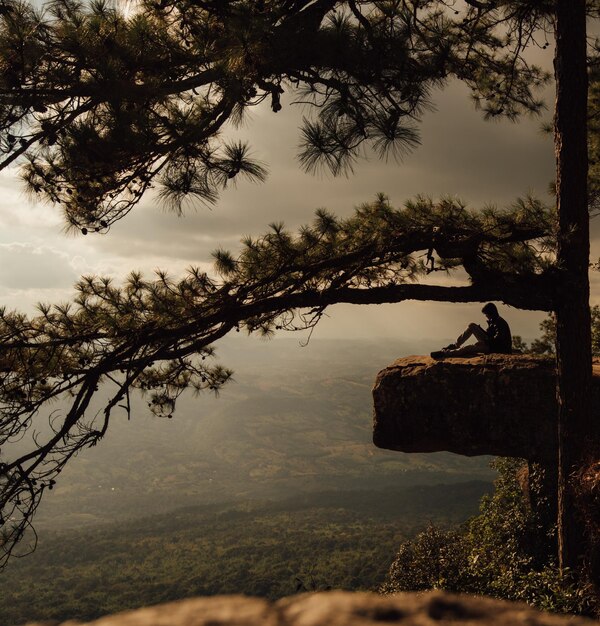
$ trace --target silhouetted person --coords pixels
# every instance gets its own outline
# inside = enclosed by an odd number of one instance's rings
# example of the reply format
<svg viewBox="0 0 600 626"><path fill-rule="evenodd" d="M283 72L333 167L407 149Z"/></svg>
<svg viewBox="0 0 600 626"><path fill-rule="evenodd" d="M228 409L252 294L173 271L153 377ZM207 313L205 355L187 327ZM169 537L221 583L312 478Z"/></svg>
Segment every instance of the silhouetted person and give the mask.
<svg viewBox="0 0 600 626"><path fill-rule="evenodd" d="M488 324L487 329L483 329L479 324L471 323L463 333L457 338L456 342L440 350L431 353L431 358L438 359L456 357L468 357L480 354L499 353L510 354L512 350L512 337L508 323L499 315L496 305L492 303L488 303L483 307L482 311L486 316ZM473 336L477 342L467 345L462 345Z"/></svg>

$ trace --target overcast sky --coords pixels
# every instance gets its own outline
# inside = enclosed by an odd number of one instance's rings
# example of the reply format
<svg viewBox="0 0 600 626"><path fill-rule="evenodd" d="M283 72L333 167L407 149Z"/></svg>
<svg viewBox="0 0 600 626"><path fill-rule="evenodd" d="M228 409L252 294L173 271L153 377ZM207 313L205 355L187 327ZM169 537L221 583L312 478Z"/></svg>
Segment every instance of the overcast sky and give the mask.
<svg viewBox="0 0 600 626"><path fill-rule="evenodd" d="M120 280L133 269L140 269L147 273L158 267L180 274L189 264L200 265L210 262L210 252L219 246L235 249L242 235L264 233L269 222L283 220L290 229L311 220L315 209L324 206L342 216L349 215L355 206L373 198L377 192L386 192L396 207L417 194L459 196L476 208L490 202L503 206L529 191L549 201L547 189L554 176L553 148L551 138L540 131L541 119L523 119L518 125L506 121L485 122L472 105L465 87L454 83L435 96L436 111L426 114L422 126L422 146L400 163L362 160L350 178L315 177L301 172L296 159L301 108L291 105L286 93L282 112L274 115L267 106L253 111L245 127L231 134L251 140L253 155L268 164L270 172L267 182L260 185L242 183L226 191L213 209L200 206L181 219L165 211L150 196L127 218L114 226L108 235L68 236L63 233L59 209L28 202L13 170L0 176L0 301L8 307L32 312L35 302L67 301L73 293L71 286L81 273L105 273ZM316 331L314 337L386 337L402 339L431 336L433 350L443 340L454 337L467 321L482 321L479 304L406 303L364 307L341 305L331 308L328 316ZM544 315L503 309L514 333L533 338ZM600 282L593 277L593 300L600 299Z"/></svg>

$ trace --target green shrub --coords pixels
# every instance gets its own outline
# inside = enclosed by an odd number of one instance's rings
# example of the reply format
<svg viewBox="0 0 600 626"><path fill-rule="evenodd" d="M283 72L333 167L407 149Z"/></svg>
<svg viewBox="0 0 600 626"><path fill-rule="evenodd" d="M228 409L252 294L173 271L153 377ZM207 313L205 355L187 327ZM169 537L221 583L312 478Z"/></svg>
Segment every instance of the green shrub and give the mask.
<svg viewBox="0 0 600 626"><path fill-rule="evenodd" d="M387 579L379 591L386 593L390 593L398 591L418 591L432 589L445 589L451 591L461 591L467 584L465 577L468 573L468 554L466 550L466 544L461 533L456 531L444 531L430 524L427 529L419 534L412 540L407 541L402 544L390 568Z"/></svg>
<svg viewBox="0 0 600 626"><path fill-rule="evenodd" d="M556 535L554 526L546 527L536 512L540 507L530 507L519 483L519 475L526 463L517 459L497 459L492 463L499 472L493 495L482 497L479 515L472 518L456 530L442 530L431 525L413 539L402 544L379 591L386 593L435 589L488 595L494 597L526 602L539 608L550 611L588 614L593 613L593 599L588 589L573 583L568 573L561 577L554 556L556 552ZM535 487L537 477L532 474L529 483Z"/></svg>

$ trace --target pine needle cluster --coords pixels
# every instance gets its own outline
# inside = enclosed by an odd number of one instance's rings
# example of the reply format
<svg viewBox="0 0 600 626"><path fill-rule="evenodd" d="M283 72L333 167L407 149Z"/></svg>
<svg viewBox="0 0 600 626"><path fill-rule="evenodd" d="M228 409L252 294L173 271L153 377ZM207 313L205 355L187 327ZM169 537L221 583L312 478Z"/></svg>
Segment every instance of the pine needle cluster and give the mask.
<svg viewBox="0 0 600 626"><path fill-rule="evenodd" d="M187 200L215 203L221 190L240 176L261 181L267 173L264 165L252 157L248 146L236 140L225 140L220 132L243 121L245 111L267 100L275 113L283 107L285 93L294 102L309 105L301 135L299 161L306 170L325 168L335 174L346 173L367 145L383 157L400 157L419 143L417 124L430 103L429 92L454 77L466 81L479 105L490 115L515 118L524 111L537 112L543 105L534 95L548 75L522 58L522 50L533 43L542 46L545 3L523 8L522 2L426 2L419 0L393 2L281 0L209 2L193 0L140 0L127 13L106 0L51 0L39 8L20 0L2 0L0 7L0 169L16 163L31 194L63 209L68 227L83 234L107 231L112 223L126 215L152 187L173 210L180 211Z"/></svg>

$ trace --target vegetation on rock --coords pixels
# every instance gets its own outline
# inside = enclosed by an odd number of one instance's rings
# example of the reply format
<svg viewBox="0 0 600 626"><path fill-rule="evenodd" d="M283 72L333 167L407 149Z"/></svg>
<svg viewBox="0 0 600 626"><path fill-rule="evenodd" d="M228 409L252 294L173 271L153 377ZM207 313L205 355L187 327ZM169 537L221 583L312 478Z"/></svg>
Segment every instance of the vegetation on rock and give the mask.
<svg viewBox="0 0 600 626"><path fill-rule="evenodd" d="M560 573L556 557L556 525L547 526L542 516L527 502L519 476L528 465L520 459L496 458L493 464L499 473L494 494L482 497L479 515L472 518L455 530L447 530L432 525L412 539L402 544L380 590L384 593L436 589L478 594L525 602L545 610L569 613L597 614L598 602L592 589ZM533 487L535 492L536 472L542 472L540 467L532 469Z"/></svg>
<svg viewBox="0 0 600 626"><path fill-rule="evenodd" d="M540 336L532 341L529 346L520 336L513 336L513 345L516 350L538 354L554 355L556 343L556 324L554 316L550 315L540 323ZM600 305L590 306L592 346L592 356L600 356Z"/></svg>

